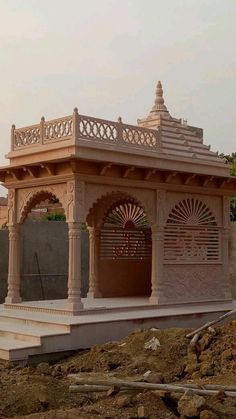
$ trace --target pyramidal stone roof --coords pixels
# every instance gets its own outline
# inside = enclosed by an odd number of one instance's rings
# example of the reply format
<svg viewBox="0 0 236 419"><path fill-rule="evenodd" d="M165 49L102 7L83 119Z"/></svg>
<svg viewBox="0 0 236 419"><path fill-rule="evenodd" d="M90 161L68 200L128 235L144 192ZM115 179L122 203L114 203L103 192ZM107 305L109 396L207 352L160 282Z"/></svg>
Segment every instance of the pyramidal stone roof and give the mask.
<svg viewBox="0 0 236 419"><path fill-rule="evenodd" d="M139 126L147 128L158 129L160 136L162 149L162 153L175 156L181 158L185 157L188 159L193 159L197 162L209 162L222 165L226 163L225 159L219 156L217 152L211 151L211 146L203 144L203 129L188 125L186 120L182 119L178 119L171 116L164 102L162 85L159 80L156 87L156 93L155 102L147 118L139 119L137 120Z"/></svg>

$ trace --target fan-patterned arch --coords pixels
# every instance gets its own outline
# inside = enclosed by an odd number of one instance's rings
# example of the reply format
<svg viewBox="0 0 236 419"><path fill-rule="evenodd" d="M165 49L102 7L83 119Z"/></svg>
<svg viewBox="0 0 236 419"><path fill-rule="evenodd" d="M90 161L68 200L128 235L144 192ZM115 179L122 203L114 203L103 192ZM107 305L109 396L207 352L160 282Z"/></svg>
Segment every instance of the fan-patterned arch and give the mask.
<svg viewBox="0 0 236 419"><path fill-rule="evenodd" d="M192 198L188 198L181 201L177 204L175 206L170 213L168 218L167 223L176 224L182 224L198 226L215 226L216 222L215 218L212 212L205 203L198 199Z"/></svg>
<svg viewBox="0 0 236 419"><path fill-rule="evenodd" d="M143 208L137 203L131 200L122 199L115 203L110 207L105 215L103 225L101 231L100 254L102 259L151 259L151 232L146 214Z"/></svg>
<svg viewBox="0 0 236 419"><path fill-rule="evenodd" d="M123 202L125 203L116 204L111 208L105 218L105 224L110 225L108 224L115 226L128 229L131 228L148 228L148 221L147 216L143 208L137 204L133 202Z"/></svg>

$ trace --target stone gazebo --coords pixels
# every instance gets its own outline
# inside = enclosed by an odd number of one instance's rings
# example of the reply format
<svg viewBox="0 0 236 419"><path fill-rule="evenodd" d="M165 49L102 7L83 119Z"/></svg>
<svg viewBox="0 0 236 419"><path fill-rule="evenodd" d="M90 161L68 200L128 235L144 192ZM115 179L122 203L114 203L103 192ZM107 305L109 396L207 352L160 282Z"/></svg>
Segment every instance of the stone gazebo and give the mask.
<svg viewBox="0 0 236 419"><path fill-rule="evenodd" d="M68 297L64 310L71 314L78 314L83 308L81 297L81 227L86 223L89 231L90 247L89 286L88 298L147 297L152 305L172 305L185 303L231 301L231 293L229 283L228 266L229 200L235 189L235 180L229 176L229 168L225 161L203 143L203 130L189 125L185 121L171 116L164 103L162 86L158 81L154 106L146 118L138 120L138 126L124 124L120 118L115 122L81 115L75 107L73 115L49 121L42 118L39 124L17 129L13 124L11 135L10 165L0 169L0 179L8 190L9 261L8 288L5 307L18 307L22 304L20 290L20 227L33 207L44 199L57 198L63 206L68 224L69 244Z"/></svg>

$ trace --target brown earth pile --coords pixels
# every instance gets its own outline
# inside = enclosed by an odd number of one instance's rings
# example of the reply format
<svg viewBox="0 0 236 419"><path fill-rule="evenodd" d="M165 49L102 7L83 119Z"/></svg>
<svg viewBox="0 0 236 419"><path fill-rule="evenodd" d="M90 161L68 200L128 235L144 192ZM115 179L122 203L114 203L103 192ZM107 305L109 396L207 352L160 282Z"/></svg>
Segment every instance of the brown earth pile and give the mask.
<svg viewBox="0 0 236 419"><path fill-rule="evenodd" d="M173 382L202 384L211 383L236 385L236 323L232 322L227 325L215 328L215 333L204 333L194 350L190 349L189 340L184 337L189 330L179 329L172 329L160 330L153 329L135 332L118 342L112 342L94 347L89 351L80 352L65 360L50 366L44 362L35 367L21 367L2 362L0 366L0 418L26 418L31 419L56 418L79 418L84 419L102 418L106 419L113 418L138 418L138 408L144 408L145 417L151 419L157 418L170 419L179 417L184 418L191 417L203 419L236 419L236 398L225 398L223 391L217 396L205 397L201 400L190 394L181 399L181 394L160 394L156 392L146 391L126 391L110 396L105 393L70 393L68 374L78 373L86 375L101 374L104 378L108 375L126 379L144 380L143 374L150 371L148 381L168 383ZM156 349L145 349L145 345L153 338L157 338L160 344ZM194 412L195 416L187 416Z"/></svg>

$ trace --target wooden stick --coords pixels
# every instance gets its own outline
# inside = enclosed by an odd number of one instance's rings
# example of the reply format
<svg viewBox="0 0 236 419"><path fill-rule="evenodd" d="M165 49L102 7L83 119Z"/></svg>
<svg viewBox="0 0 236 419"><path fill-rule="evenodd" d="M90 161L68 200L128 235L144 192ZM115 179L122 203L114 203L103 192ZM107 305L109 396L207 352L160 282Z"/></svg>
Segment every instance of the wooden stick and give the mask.
<svg viewBox="0 0 236 419"><path fill-rule="evenodd" d="M200 334L201 333L196 333L193 337L190 342L190 346L193 348L195 347L198 340L199 340Z"/></svg>
<svg viewBox="0 0 236 419"><path fill-rule="evenodd" d="M73 385L70 385L69 387L69 391L73 393L77 393L96 392L106 392L113 387L106 385L98 385L90 384L92 385L85 384L81 384L75 385L77 384ZM121 386L117 387L121 393L125 391L137 391L137 389L136 388L126 387L124 386L120 387Z"/></svg>
<svg viewBox="0 0 236 419"><path fill-rule="evenodd" d="M70 385L69 387L69 391L73 393L84 392L106 392L110 387L106 385L107 386L101 385L92 385L85 384L81 385Z"/></svg>
<svg viewBox="0 0 236 419"><path fill-rule="evenodd" d="M208 327L213 325L225 319L234 314L236 314L236 309L234 309L232 310L212 321L208 322L201 327L187 334L186 337L189 338L208 328Z"/></svg>
<svg viewBox="0 0 236 419"><path fill-rule="evenodd" d="M115 385L119 387L126 387L139 389L160 390L165 390L171 392L176 392L183 393L187 391L187 388L182 386L170 384L156 384L140 382L135 382L124 380L119 379L115 377L113 378L106 378L87 377L87 378L79 376L72 375L67 376L74 379L77 383L82 384L103 385L110 386ZM192 388L191 391L196 394L201 395L216 395L220 392L217 390L205 390L197 388ZM236 397L236 392L226 391L225 395L229 397Z"/></svg>
<svg viewBox="0 0 236 419"><path fill-rule="evenodd" d="M181 383L176 385L181 386L187 388L194 388L210 390L216 390L231 391L236 392L236 385L228 385L210 384L201 384L198 385L196 384L185 383ZM171 383L174 385L175 385L175 383Z"/></svg>

